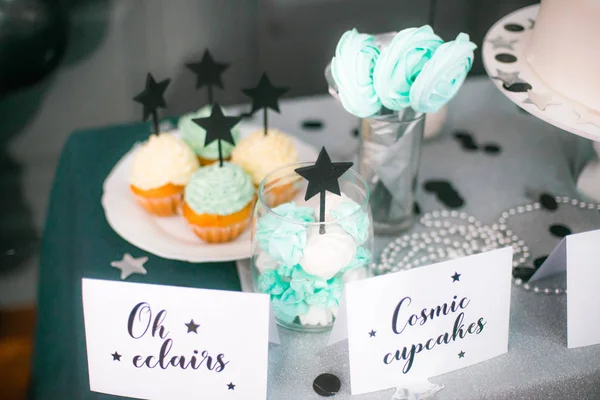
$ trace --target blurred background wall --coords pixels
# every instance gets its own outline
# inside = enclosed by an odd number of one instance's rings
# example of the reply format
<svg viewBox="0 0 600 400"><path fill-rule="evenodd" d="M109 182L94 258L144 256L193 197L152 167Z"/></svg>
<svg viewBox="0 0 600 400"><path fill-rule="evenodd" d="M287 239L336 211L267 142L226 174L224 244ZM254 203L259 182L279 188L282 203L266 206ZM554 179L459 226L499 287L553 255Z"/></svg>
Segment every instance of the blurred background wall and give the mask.
<svg viewBox="0 0 600 400"><path fill-rule="evenodd" d="M290 86L289 97L327 93L322 70L332 56L337 41L343 31L353 27L365 32L384 32L427 23L430 1L419 0L0 0L0 166L0 307L35 302L37 248L44 224L46 204L62 146L70 133L77 129L139 120L142 109L130 99L143 88L146 73L151 71L157 79L173 78L166 95L169 108L166 115L177 115L200 107L206 99L205 91L194 91L194 75L184 67L184 63L198 60L205 48L209 47L216 60L233 64L224 74L225 91L217 89L215 96L223 104L244 102L245 98L239 89L254 85L262 71L266 70L276 84ZM467 32L478 45L489 28L498 18L535 0L438 0L435 29L447 41L461 31ZM484 73L478 52L473 74Z"/></svg>

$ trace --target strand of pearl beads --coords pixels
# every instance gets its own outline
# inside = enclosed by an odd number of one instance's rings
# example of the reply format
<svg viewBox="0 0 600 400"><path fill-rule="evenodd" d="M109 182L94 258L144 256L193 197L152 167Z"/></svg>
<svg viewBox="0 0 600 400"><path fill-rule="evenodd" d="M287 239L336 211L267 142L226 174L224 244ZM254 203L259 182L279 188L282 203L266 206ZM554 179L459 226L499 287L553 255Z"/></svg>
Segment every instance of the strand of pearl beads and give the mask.
<svg viewBox="0 0 600 400"><path fill-rule="evenodd" d="M517 215L520 215L542 209L542 206L540 202L535 202L533 203L512 208L502 213L498 220L492 227L506 235L513 233L507 228L507 223L510 218ZM578 199L565 196L555 196L554 199L557 204L563 204L584 210L595 211L600 210L600 204L591 202L585 202ZM516 285L528 291L532 291L536 293L551 294L559 295L567 292L566 288L559 288L541 287L537 285L526 282L519 278L514 279L515 286Z"/></svg>
<svg viewBox="0 0 600 400"><path fill-rule="evenodd" d="M389 243L382 252L380 263L374 266L376 274L401 271L432 263L466 256L512 245L514 252L513 267L524 264L530 256L529 249L522 240L513 234L507 235L498 230L483 224L474 217L463 212L442 210L425 214L420 218L420 223L427 228L434 228L435 230L418 233L406 234ZM401 259L397 259L402 255Z"/></svg>

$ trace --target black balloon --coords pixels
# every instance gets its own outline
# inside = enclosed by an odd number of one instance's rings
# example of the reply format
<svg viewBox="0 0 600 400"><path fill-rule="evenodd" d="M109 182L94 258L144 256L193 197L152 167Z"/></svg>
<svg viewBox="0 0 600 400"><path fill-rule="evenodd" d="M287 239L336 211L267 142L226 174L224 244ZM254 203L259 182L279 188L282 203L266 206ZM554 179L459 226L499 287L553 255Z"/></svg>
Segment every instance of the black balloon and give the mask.
<svg viewBox="0 0 600 400"><path fill-rule="evenodd" d="M64 53L67 41L67 21L65 13L58 1L40 0L0 0L0 96L10 92L37 82L43 78L55 68Z"/></svg>

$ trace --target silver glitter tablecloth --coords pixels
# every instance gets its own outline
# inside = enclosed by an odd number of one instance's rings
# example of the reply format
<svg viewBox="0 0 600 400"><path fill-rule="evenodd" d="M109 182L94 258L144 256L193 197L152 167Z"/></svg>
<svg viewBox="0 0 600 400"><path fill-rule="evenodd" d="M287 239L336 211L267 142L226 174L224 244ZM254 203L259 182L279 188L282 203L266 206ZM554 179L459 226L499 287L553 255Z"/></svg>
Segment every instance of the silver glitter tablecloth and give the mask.
<svg viewBox="0 0 600 400"><path fill-rule="evenodd" d="M462 210L489 224L508 208L532 202L524 196L526 188L539 189L557 195L578 196L575 186L576 177L586 161L593 155L590 142L559 130L519 110L499 93L486 78L477 78L467 82L449 106L449 119L442 135L424 144L419 182L431 179L450 181L466 202ZM436 395L436 399L485 400L532 399L600 399L600 345L570 350L566 348L566 297L540 295L512 287L509 352L495 359L441 376L432 378L433 382L444 384L445 388ZM329 334L301 334L280 329L281 346L271 345L269 357L269 399L321 399L312 389L314 377L326 372L336 374L343 384L338 399L391 399L394 389L358 396L350 396L349 370L346 341L330 347L325 346ZM359 140L350 133L357 127L357 120L344 111L338 103L327 95L313 98L283 102L281 115L275 115L270 119L273 126L297 135L316 146L326 145L333 158L352 160L356 153ZM508 225L528 243L534 258L549 253L560 240L549 233L548 228L553 223L565 224L575 232L600 228L600 213L561 207L556 213L536 212L512 218ZM472 134L479 145L496 144L501 148L500 154L492 155L482 151L466 152L451 133L461 130ZM443 209L443 205L433 194L425 192L420 184L416 197L424 212ZM301 127L304 120L322 121L322 130L306 130ZM378 237L375 243L378 251L393 238Z"/></svg>

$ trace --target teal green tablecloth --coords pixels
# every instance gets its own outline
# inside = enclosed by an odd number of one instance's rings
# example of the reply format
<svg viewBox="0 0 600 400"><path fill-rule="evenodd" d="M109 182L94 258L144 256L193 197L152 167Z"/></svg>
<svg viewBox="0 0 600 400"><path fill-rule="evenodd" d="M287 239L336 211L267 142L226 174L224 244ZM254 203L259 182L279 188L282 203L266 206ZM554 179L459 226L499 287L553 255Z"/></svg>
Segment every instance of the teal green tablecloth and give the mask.
<svg viewBox="0 0 600 400"><path fill-rule="evenodd" d="M148 256L147 275L132 275L126 281L230 290L241 290L234 262L197 264L168 260L147 253L131 245L116 234L106 222L101 204L102 186L104 180L114 165L131 147L135 141L144 140L148 134L148 124L133 124L79 132L74 133L65 145L56 174L51 196L42 248L39 282L39 314L36 338L31 392L33 399L114 399L118 397L90 392L89 387L81 295L81 278L120 280L120 271L110 266L111 261L120 259L124 253L129 252L135 257Z"/></svg>

